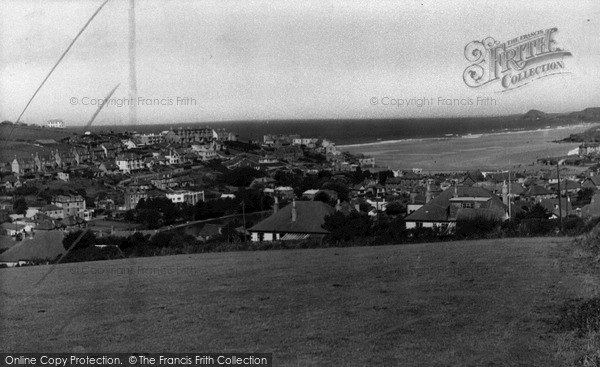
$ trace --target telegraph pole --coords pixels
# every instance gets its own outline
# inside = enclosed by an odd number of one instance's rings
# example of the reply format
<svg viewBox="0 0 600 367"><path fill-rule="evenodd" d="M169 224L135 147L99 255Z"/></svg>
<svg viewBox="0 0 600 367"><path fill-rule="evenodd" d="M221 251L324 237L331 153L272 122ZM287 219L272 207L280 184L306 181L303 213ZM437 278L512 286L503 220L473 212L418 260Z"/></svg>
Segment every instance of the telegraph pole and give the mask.
<svg viewBox="0 0 600 367"><path fill-rule="evenodd" d="M242 205L243 215L243 234L244 242L246 242L246 226L245 209L245 201L242 201Z"/></svg>
<svg viewBox="0 0 600 367"><path fill-rule="evenodd" d="M561 233L563 228L562 217L562 207L561 200L562 202L561 195L560 175L560 161L558 161L557 164L557 169L558 189L558 196L559 216L559 229Z"/></svg>

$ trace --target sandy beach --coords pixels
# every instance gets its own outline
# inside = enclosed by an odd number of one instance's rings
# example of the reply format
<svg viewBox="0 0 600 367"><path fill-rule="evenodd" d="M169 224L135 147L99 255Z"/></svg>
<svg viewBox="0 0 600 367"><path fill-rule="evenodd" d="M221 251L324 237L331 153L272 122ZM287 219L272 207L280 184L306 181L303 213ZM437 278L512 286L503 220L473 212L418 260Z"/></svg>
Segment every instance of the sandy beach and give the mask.
<svg viewBox="0 0 600 367"><path fill-rule="evenodd" d="M356 154L361 153L375 158L377 166L393 169L404 169L419 168L429 171L457 171L471 169L494 170L513 166L533 164L537 158L566 155L570 150L578 147L579 143L554 143L574 133L578 133L588 129L595 124L581 124L548 129L488 134L436 139L425 139L375 143L340 146L341 150Z"/></svg>

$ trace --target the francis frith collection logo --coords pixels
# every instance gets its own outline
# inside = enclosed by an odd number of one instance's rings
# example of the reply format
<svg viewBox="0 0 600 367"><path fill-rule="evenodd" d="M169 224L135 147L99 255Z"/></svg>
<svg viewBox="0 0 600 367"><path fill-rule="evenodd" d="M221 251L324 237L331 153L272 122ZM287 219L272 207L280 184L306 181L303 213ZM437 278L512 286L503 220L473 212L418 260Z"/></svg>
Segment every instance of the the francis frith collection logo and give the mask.
<svg viewBox="0 0 600 367"><path fill-rule="evenodd" d="M572 56L570 52L558 47L554 38L558 28L550 28L525 34L502 43L496 41L491 36L480 41L473 41L466 45L464 52L465 57L472 64L465 69L463 75L464 82L471 88L478 88L491 83L496 83L500 85L500 90L505 91L521 87L537 79L567 72L564 60L566 56Z"/></svg>

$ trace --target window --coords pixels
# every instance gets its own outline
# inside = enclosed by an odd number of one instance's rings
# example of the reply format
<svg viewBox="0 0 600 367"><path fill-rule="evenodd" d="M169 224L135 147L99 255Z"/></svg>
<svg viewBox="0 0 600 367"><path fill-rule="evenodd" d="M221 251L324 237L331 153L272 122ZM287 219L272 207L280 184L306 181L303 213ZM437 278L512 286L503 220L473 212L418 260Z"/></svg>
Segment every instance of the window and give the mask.
<svg viewBox="0 0 600 367"><path fill-rule="evenodd" d="M473 203L471 202L463 202L462 204L462 208L466 208L465 209L469 208L473 208Z"/></svg>

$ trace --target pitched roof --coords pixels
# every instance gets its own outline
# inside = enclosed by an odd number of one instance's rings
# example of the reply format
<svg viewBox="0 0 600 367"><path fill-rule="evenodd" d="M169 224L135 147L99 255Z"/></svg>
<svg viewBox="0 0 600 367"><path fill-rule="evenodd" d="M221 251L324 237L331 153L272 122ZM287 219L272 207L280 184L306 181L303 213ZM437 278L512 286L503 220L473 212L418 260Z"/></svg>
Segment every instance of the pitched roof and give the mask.
<svg viewBox="0 0 600 367"><path fill-rule="evenodd" d="M406 221L441 222L449 221L451 214L449 208L450 202L457 190L458 198L490 198L482 207L483 209L498 208L505 208L505 206L496 195L485 189L480 187L458 186L458 187L449 189L441 193L425 205L406 217Z"/></svg>
<svg viewBox="0 0 600 367"><path fill-rule="evenodd" d="M26 260L43 259L52 260L65 252L62 242L63 240L63 231L45 231L43 232L35 232L35 235L32 239L27 237L11 248L0 255L0 261L11 261Z"/></svg>
<svg viewBox="0 0 600 367"><path fill-rule="evenodd" d="M545 199L541 200L539 204L551 213L555 214L559 214L559 207L558 209L559 201L558 197L553 199ZM565 198L561 198L560 202L562 214L564 216L568 215L572 210L571 201Z"/></svg>
<svg viewBox="0 0 600 367"><path fill-rule="evenodd" d="M52 204L48 204L39 209L39 213L40 212L54 211L63 210L62 208Z"/></svg>
<svg viewBox="0 0 600 367"><path fill-rule="evenodd" d="M556 194L542 186L536 185L532 185L524 192L523 196L530 197L530 196L549 195Z"/></svg>
<svg viewBox="0 0 600 367"><path fill-rule="evenodd" d="M1 182L3 183L7 182L14 183L18 181L18 178L12 175L10 175L3 178L2 178Z"/></svg>
<svg viewBox="0 0 600 367"><path fill-rule="evenodd" d="M588 180L592 182L595 186L600 186L600 176L593 176L586 178L586 182Z"/></svg>
<svg viewBox="0 0 600 367"><path fill-rule="evenodd" d="M293 204L289 204L261 222L251 228L250 231L259 232L296 233L308 233L327 234L329 232L322 228L325 216L334 212L334 208L320 201L298 201ZM294 204L297 215L295 221L292 221L292 211Z"/></svg>

